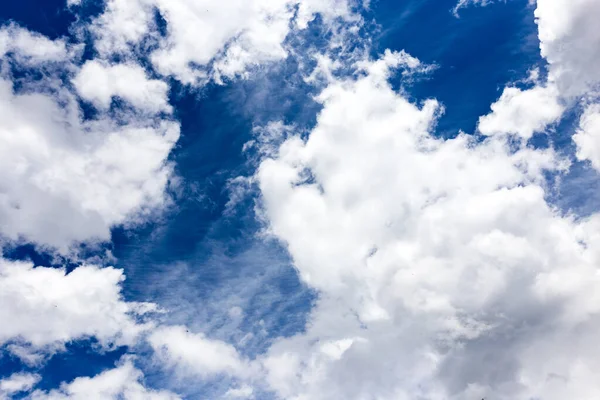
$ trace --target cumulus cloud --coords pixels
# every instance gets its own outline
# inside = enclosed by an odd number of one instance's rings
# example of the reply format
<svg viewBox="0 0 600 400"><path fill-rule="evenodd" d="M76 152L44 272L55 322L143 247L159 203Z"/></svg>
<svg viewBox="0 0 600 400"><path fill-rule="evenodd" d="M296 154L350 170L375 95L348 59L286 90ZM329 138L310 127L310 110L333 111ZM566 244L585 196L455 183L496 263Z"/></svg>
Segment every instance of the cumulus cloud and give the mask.
<svg viewBox="0 0 600 400"><path fill-rule="evenodd" d="M86 400L90 399L105 400L177 400L181 398L174 393L166 391L149 389L143 385L143 373L135 367L131 359L124 358L119 366L113 369L105 371L93 377L79 377L69 383L63 383L60 388L47 392L39 390L34 391L28 398L32 400Z"/></svg>
<svg viewBox="0 0 600 400"><path fill-rule="evenodd" d="M171 166L165 161L179 135L179 124L170 121L134 120L126 124L119 124L109 118L83 121L73 95L63 90L54 95L36 91L14 92L12 82L0 78L0 166L4 172L0 178L0 234L14 241L23 240L53 247L64 253L72 243L90 240L108 240L112 226L130 221L143 220L143 216L166 204L165 189L171 175Z"/></svg>
<svg viewBox="0 0 600 400"><path fill-rule="evenodd" d="M163 111L170 112L172 107L168 104L168 86L164 81L148 78L143 68L136 64L120 64L110 65L97 60L86 61L79 71L73 82L80 96L102 109L109 109L113 97L119 97L129 102L134 106L142 110L154 113Z"/></svg>
<svg viewBox="0 0 600 400"><path fill-rule="evenodd" d="M500 98L491 105L491 113L479 119L478 128L483 135L506 134L512 134L520 136L525 139L530 139L535 132L543 132L548 125L555 123L560 119L565 108L560 102L558 90L552 86L545 87L536 85L532 88L524 90L514 87L505 88Z"/></svg>
<svg viewBox="0 0 600 400"><path fill-rule="evenodd" d="M41 361L44 355L59 350L67 343L76 339L95 338L101 346L108 348L114 345L134 344L138 335L152 327L149 323L137 323L138 316L156 310L156 305L149 303L126 302L121 296L121 283L125 278L122 270L111 268L101 268L90 265L81 266L68 273L64 269L40 267L35 267L29 262L16 262L0 259L0 318L3 322L0 327L0 345L10 344L8 349L28 363L35 363Z"/></svg>
<svg viewBox="0 0 600 400"><path fill-rule="evenodd" d="M177 373L183 376L197 376L208 378L223 374L234 376L248 376L250 371L248 370L249 366L241 357L233 346L222 341L210 339L201 333L192 333L186 328L182 326L163 326L152 332L148 339L158 358L165 366L176 369Z"/></svg>
<svg viewBox="0 0 600 400"><path fill-rule="evenodd" d="M270 231L286 245L303 281L321 292L305 333L276 342L262 360L270 387L283 399L351 399L386 398L469 399L474 396L501 399L529 398L562 399L599 390L591 375L599 366L596 348L589 341L600 325L598 289L598 216L578 221L561 215L545 201L544 171L560 169L563 163L552 151L510 146L505 136L495 134L481 141L463 134L451 140L437 139L431 134L439 107L432 99L418 106L406 100L377 75L332 82L317 99L324 105L316 125L306 140L293 136L280 145L277 156L265 159L256 174Z"/></svg>
<svg viewBox="0 0 600 400"><path fill-rule="evenodd" d="M20 392L27 392L31 390L37 383L41 378L38 374L24 373L15 373L10 376L1 380L0 381L0 399L5 400Z"/></svg>
<svg viewBox="0 0 600 400"><path fill-rule="evenodd" d="M317 12L326 19L354 17L346 0L333 0L323 1L301 0L228 0L223 2L178 0L138 0L132 1L112 0L107 2L105 12L97 18L91 29L96 38L95 45L101 54L126 53L149 37L158 42L158 48L150 56L154 67L164 75L171 75L183 82L191 84L200 83L212 78L219 82L224 78L230 78L244 73L248 67L282 59L288 55L283 43L293 26L304 29ZM166 33L164 37L160 34L155 19L155 12L159 12L166 25Z"/></svg>
<svg viewBox="0 0 600 400"><path fill-rule="evenodd" d="M580 119L579 131L572 137L577 146L577 158L580 160L588 160L595 169L600 171L600 104L594 104L587 107Z"/></svg>
<svg viewBox="0 0 600 400"><path fill-rule="evenodd" d="M596 89L600 79L600 71L595 66L600 63L600 33L597 28L596 21L596 16L600 14L600 3L594 0L537 0L537 7L535 11L536 21L538 25L541 55L549 62L550 72L549 80L555 82L563 96L578 96L590 90Z"/></svg>

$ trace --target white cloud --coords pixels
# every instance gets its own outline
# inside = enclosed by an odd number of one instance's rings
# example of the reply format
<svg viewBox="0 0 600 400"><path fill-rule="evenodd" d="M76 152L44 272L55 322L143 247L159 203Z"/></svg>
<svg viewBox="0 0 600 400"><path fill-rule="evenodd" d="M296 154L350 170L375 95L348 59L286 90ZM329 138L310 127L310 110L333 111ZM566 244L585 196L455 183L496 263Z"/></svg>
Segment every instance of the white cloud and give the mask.
<svg viewBox="0 0 600 400"><path fill-rule="evenodd" d="M199 2L158 0L156 5L169 23L169 36L159 50L152 55L153 62L160 72L166 75L174 75L183 82L190 83L203 76L206 71L194 71L190 63L204 67L222 52L225 54L215 62L216 74L231 77L244 71L247 66L280 59L287 55L281 44L289 31L289 22L293 12L285 1L258 1L230 0L223 2Z"/></svg>
<svg viewBox="0 0 600 400"><path fill-rule="evenodd" d="M0 168L4 171L0 179L0 234L12 240L24 240L53 247L65 253L73 242L92 240L108 240L112 225L141 221L150 213L166 204L165 191L171 173L171 167L166 160L179 135L179 124L169 121L137 120L134 115L129 123L120 125L103 115L97 120L82 121L77 103L71 94L61 89L53 95L35 91L14 92L10 81L0 79Z"/></svg>
<svg viewBox="0 0 600 400"><path fill-rule="evenodd" d="M459 0L457 4L455 6L452 11L455 16L459 18L459 10L470 6L480 6L484 7L492 3L494 1L492 0Z"/></svg>
<svg viewBox="0 0 600 400"><path fill-rule="evenodd" d="M361 70L369 74L370 79L376 80L380 83L385 84L390 75L390 69L404 68L403 75L405 76L414 73L424 73L429 71L433 68L432 66L424 65L418 59L403 51L391 51L387 48L381 58L373 62L362 60L360 60L356 63L359 70Z"/></svg>
<svg viewBox="0 0 600 400"><path fill-rule="evenodd" d="M175 394L167 391L160 391L147 388L143 385L143 376L142 372L135 368L132 361L126 358L121 361L121 365L113 369L105 371L93 377L80 377L69 383L63 383L60 388L46 392L37 389L29 398L31 400L87 400L91 399L98 400L176 400L181 398Z"/></svg>
<svg viewBox="0 0 600 400"><path fill-rule="evenodd" d="M135 344L138 335L153 326L136 322L136 317L155 309L155 305L148 303L125 302L121 295L121 282L125 279L122 270L92 266L81 266L67 274L64 269L40 267L35 267L29 262L16 262L0 259L0 345L14 343L9 349L29 363L35 363L43 360L43 355L61 349L64 344L73 340L94 337L103 346Z"/></svg>
<svg viewBox="0 0 600 400"><path fill-rule="evenodd" d="M245 376L250 374L249 366L240 356L233 346L224 342L207 338L201 333L190 333L184 326L164 326L158 328L149 336L148 340L162 364L170 368L175 368L178 373L183 376L199 376L204 378L211 377L221 374L226 374L234 376Z"/></svg>
<svg viewBox="0 0 600 400"><path fill-rule="evenodd" d="M53 41L40 34L28 31L28 30L12 24L7 26L0 28L0 58L2 58L8 53L14 52L21 62L29 64L38 64L44 62L62 62L69 58L69 52L64 41L60 40Z"/></svg>
<svg viewBox="0 0 600 400"><path fill-rule="evenodd" d="M96 36L94 45L101 54L109 54L113 52L120 53L126 52L133 46L140 42L145 35L147 35L151 27L155 28L152 21L153 14L152 3L143 1L112 0L106 2L105 8L102 14L96 19L91 27L92 33Z"/></svg>
<svg viewBox="0 0 600 400"><path fill-rule="evenodd" d="M293 6L298 5L298 14L295 23L300 29L305 29L310 21L311 21L318 15L322 16L326 21L337 18L348 21L353 21L360 17L352 13L352 6L358 4L358 2L345 0L297 0L295 1L287 2ZM369 2L364 2L362 3L366 4Z"/></svg>
<svg viewBox="0 0 600 400"><path fill-rule="evenodd" d="M159 72L165 75L172 75L184 83L197 84L213 78L217 81L245 73L247 68L267 62L279 60L288 56L283 44L293 24L303 30L317 12L327 19L353 17L346 0L313 1L309 0L229 0L218 2L211 1L167 0L112 0L107 3L105 11L94 23L92 30L97 38L95 45L101 54L122 53L137 45L147 36L158 40L159 48L151 54L151 60ZM167 25L167 37L161 38L154 23L154 11L159 10ZM294 7L298 7L297 18L294 18Z"/></svg>
<svg viewBox="0 0 600 400"><path fill-rule="evenodd" d="M536 132L543 132L548 125L555 123L561 118L564 108L560 101L559 94L555 87L551 86L544 87L536 85L532 88L524 90L514 87L505 88L500 98L491 105L491 113L479 118L478 129L483 135L512 134L528 139Z"/></svg>
<svg viewBox="0 0 600 400"><path fill-rule="evenodd" d="M600 80L600 70L596 67L600 62L600 33L597 27L597 17L600 13L600 3L595 0L538 0L535 15L538 26L539 34L541 55L547 60L550 66L550 73L549 80L555 82L563 96L577 96L597 87Z"/></svg>
<svg viewBox="0 0 600 400"><path fill-rule="evenodd" d="M577 158L580 160L589 160L594 168L600 171L600 104L595 104L587 107L580 119L580 124L579 129L575 135L573 135L573 139L577 146Z"/></svg>
<svg viewBox="0 0 600 400"><path fill-rule="evenodd" d="M505 135L493 135L480 142L464 134L449 140L435 139L430 133L437 113L438 103L429 99L420 108L406 100L377 75L350 80L332 82L317 99L324 104L316 126L306 141L292 136L281 145L277 157L264 159L257 173L270 231L285 243L304 282L321 292L305 333L276 342L262 360L268 384L283 399L415 399L467 399L473 396L500 399L530 398L561 399L596 393L600 388L592 376L599 367L597 349L591 339L600 326L599 276L600 236L596 232L600 219L597 215L577 222L561 215L545 201L544 170L562 168L562 162L551 151L521 147L511 150Z"/></svg>
<svg viewBox="0 0 600 400"><path fill-rule="evenodd" d="M162 81L148 78L143 68L135 63L110 65L96 60L86 61L79 71L73 82L80 96L102 109L109 109L113 97L120 97L140 109L153 113L164 111L170 113L171 107L168 103L168 85Z"/></svg>
<svg viewBox="0 0 600 400"><path fill-rule="evenodd" d="M41 378L38 374L24 373L15 373L10 376L1 380L0 381L0 400L9 399L11 395L21 392L26 392L31 390L37 383Z"/></svg>

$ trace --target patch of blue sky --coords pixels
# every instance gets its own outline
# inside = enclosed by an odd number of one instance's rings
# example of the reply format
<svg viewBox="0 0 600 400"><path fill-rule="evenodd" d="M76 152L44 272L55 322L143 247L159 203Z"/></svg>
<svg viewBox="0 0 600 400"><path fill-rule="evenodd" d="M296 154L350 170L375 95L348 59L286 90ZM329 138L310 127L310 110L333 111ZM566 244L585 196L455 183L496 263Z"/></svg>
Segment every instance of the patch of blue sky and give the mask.
<svg viewBox="0 0 600 400"><path fill-rule="evenodd" d="M456 18L451 11L456 4L455 0L412 0L395 2L386 0L381 0L373 3L373 17L380 27L374 41L374 51L381 53L384 49L404 50L425 63L437 65L436 69L427 78L416 81L410 88L408 95L418 102L428 98L435 98L444 105L445 111L440 119L435 133L443 137L453 137L460 130L469 133L474 133L478 118L488 113L491 105L500 95L505 85L526 78L530 69L542 65L537 36L537 27L534 22L533 11L527 0L520 0L492 4L486 7L472 7L461 10L461 18ZM400 82L401 76L392 80L396 87Z"/></svg>
<svg viewBox="0 0 600 400"><path fill-rule="evenodd" d="M0 377L6 377L16 372L27 372L39 374L42 380L35 386L42 390L50 390L59 387L62 382L69 382L80 376L94 376L111 367L128 351L125 346L100 352L96 340L92 339L83 339L65 344L65 351L61 351L48 358L46 362L39 366L35 365L25 365L16 357L3 349L0 355Z"/></svg>
<svg viewBox="0 0 600 400"><path fill-rule="evenodd" d="M14 22L25 28L38 32L52 39L60 38L69 35L71 26L76 20L76 15L69 11L64 0L29 0L27 1L16 1L4 3L0 9L0 20L3 23Z"/></svg>

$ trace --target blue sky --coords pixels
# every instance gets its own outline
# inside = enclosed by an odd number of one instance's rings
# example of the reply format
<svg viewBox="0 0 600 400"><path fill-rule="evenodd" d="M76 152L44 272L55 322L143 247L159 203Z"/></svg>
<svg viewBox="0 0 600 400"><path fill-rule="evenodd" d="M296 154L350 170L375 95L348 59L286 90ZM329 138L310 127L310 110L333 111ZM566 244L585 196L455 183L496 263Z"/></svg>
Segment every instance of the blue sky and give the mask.
<svg viewBox="0 0 600 400"><path fill-rule="evenodd" d="M110 0L24 1L0 6L0 247L0 399L357 399L592 399L600 396L595 335L600 327L598 176L600 165L599 39L593 16L600 12L598 0L467 0L356 1L352 0Z"/></svg>

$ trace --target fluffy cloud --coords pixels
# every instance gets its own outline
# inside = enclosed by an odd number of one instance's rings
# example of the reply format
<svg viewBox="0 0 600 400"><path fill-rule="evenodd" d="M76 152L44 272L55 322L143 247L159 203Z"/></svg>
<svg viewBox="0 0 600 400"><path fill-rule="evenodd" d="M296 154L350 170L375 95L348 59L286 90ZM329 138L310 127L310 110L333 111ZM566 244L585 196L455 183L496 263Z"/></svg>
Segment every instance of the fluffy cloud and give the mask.
<svg viewBox="0 0 600 400"><path fill-rule="evenodd" d="M114 342L121 343L131 343L136 336L149 326L137 324L134 316L154 310L155 305L147 303L129 303L122 300L120 293L120 285L124 278L121 270L110 268L100 268L93 266L81 266L67 274L64 269L38 267L34 268L31 263L2 260L0 264L0 279L2 306L0 312L5 323L0 331L0 344L15 340L35 348L52 347L80 337L95 336L101 344L108 345Z"/></svg>
<svg viewBox="0 0 600 400"><path fill-rule="evenodd" d="M153 113L164 111L171 112L171 107L168 103L168 85L162 81L148 78L143 68L136 64L120 64L110 65L96 60L92 60L85 63L81 68L73 82L80 96L93 103L98 107L104 109L109 109L113 97L120 97L139 109Z"/></svg>
<svg viewBox="0 0 600 400"><path fill-rule="evenodd" d="M80 377L69 383L63 383L59 389L46 392L37 390L30 395L27 399L34 400L86 400L90 399L105 400L177 400L181 398L173 393L166 391L159 391L147 388L143 384L143 373L135 367L130 359L125 358L122 362L120 366L102 373L93 377Z"/></svg>
<svg viewBox="0 0 600 400"><path fill-rule="evenodd" d="M17 393L30 391L37 383L40 379L39 375L27 373L15 373L10 376L1 380L0 381L0 399L4 400Z"/></svg>
<svg viewBox="0 0 600 400"><path fill-rule="evenodd" d="M0 318L3 322L0 327L0 345L10 344L9 349L29 363L35 363L46 353L58 350L67 342L83 338L94 337L103 346L133 344L140 333L148 329L151 325L136 322L137 317L155 309L155 305L148 303L136 303L124 301L121 295L121 282L125 279L122 270L89 266L81 266L67 274L65 269L37 267L28 262L14 262L0 259Z"/></svg>
<svg viewBox="0 0 600 400"><path fill-rule="evenodd" d="M153 64L160 73L173 76L185 83L195 84L213 78L219 81L224 77L232 77L243 73L248 67L284 58L288 54L282 45L293 25L304 29L317 12L327 19L353 16L346 1L332 0L327 1L291 0L230 0L219 2L210 1L168 0L112 0L107 3L105 11L94 23L92 31L97 38L94 46L104 55L127 52L148 37L158 41L160 47L150 55ZM156 24L155 14L158 10L166 24L166 35L162 37ZM297 18L294 10L297 6Z"/></svg>
<svg viewBox="0 0 600 400"><path fill-rule="evenodd" d="M598 368L598 354L591 340L600 325L600 306L598 270L600 237L596 232L600 217L575 222L546 204L543 171L561 168L562 162L550 151L511 147L501 134L480 141L463 134L447 141L432 137L438 105L431 100L418 107L393 91L378 73L354 80L338 80L329 85L317 99L324 104L316 126L306 141L294 136L280 146L277 156L263 161L257 174L270 231L286 244L302 279L321 293L305 333L277 342L262 360L269 385L282 398L409 399L532 398L559 399L597 392L599 386L591 377Z"/></svg>
<svg viewBox="0 0 600 400"><path fill-rule="evenodd" d="M7 53L14 53L18 57L19 61L29 64L38 64L44 62L62 62L69 57L69 52L64 41L59 40L53 41L39 34L31 32L15 25L8 25L0 29L0 58L4 57Z"/></svg>
<svg viewBox="0 0 600 400"><path fill-rule="evenodd" d="M157 329L149 336L148 340L161 362L168 367L175 368L180 375L187 376L213 377L220 374L226 374L234 376L249 376L248 364L242 359L233 346L222 341L209 339L200 333L190 333L184 326L165 326Z"/></svg>
<svg viewBox="0 0 600 400"><path fill-rule="evenodd" d="M166 200L164 191L171 173L171 166L165 160L179 136L179 124L170 121L134 120L127 124L118 124L107 118L83 121L76 102L71 94L62 90L55 94L32 91L15 93L10 81L0 79L0 167L4 172L0 178L0 234L12 240L25 240L53 247L65 253L73 242L109 239L111 226L137 220L163 206Z"/></svg>
<svg viewBox="0 0 600 400"><path fill-rule="evenodd" d="M595 169L600 171L600 104L595 104L587 107L580 119L580 126L578 132L572 137L577 146L577 158L580 160L589 160Z"/></svg>
<svg viewBox="0 0 600 400"><path fill-rule="evenodd" d="M478 129L483 135L506 134L513 134L528 139L536 132L541 132L549 125L558 121L562 115L565 107L560 103L559 94L556 88L552 86L544 87L535 85L533 88L524 90L514 87L505 88L501 96L491 107L491 113L479 119Z"/></svg>
<svg viewBox="0 0 600 400"><path fill-rule="evenodd" d="M583 94L591 89L595 89L600 81L600 71L596 67L600 62L600 33L597 28L596 16L600 14L600 3L594 0L538 0L535 15L538 26L541 55L548 61L550 69L549 80L556 83L561 93L565 96L577 96Z"/></svg>

